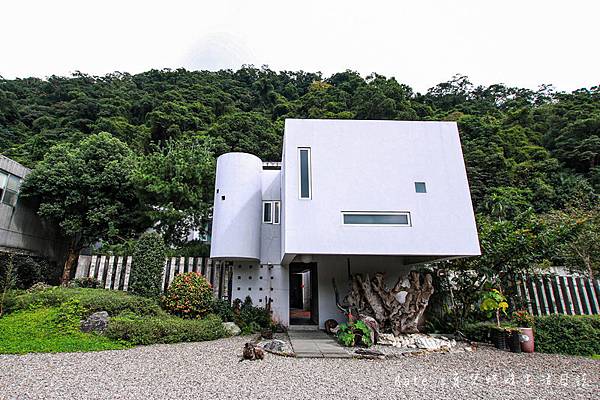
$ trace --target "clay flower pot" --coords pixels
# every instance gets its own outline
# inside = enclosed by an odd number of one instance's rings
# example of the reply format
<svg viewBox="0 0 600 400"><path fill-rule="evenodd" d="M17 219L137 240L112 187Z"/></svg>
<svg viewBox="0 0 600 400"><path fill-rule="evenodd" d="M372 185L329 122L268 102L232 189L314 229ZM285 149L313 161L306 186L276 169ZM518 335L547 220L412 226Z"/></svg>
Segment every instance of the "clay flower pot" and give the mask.
<svg viewBox="0 0 600 400"><path fill-rule="evenodd" d="M528 353L533 353L534 351L534 333L532 328L519 328L521 332L521 348L523 352Z"/></svg>

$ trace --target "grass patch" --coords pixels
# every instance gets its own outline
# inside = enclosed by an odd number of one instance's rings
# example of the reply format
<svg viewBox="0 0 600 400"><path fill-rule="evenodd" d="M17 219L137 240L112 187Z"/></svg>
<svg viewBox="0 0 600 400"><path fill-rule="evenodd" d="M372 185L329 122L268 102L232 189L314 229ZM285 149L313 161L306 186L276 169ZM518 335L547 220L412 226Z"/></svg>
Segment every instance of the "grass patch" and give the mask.
<svg viewBox="0 0 600 400"><path fill-rule="evenodd" d="M21 354L37 352L68 352L124 349L130 347L129 343L94 334L83 333L73 329L64 329L59 323L60 309L56 307L18 311L0 318L0 354Z"/></svg>

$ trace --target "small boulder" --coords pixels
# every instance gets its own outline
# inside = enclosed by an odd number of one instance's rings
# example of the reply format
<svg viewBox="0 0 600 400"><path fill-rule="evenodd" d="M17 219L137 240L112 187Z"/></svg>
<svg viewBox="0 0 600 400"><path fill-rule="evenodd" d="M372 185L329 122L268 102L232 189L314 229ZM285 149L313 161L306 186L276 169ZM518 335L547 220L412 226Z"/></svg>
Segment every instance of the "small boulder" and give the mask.
<svg viewBox="0 0 600 400"><path fill-rule="evenodd" d="M101 312L96 312L91 315L85 320L81 322L80 328L82 332L86 332L88 333L92 332L103 333L106 328L107 328L110 317L106 311L99 311Z"/></svg>
<svg viewBox="0 0 600 400"><path fill-rule="evenodd" d="M229 336L236 336L240 334L241 333L241 329L233 322L223 322L223 327Z"/></svg>
<svg viewBox="0 0 600 400"><path fill-rule="evenodd" d="M272 340L266 343L262 344L262 347L267 350L277 352L283 352L285 344L285 342L281 340L277 339Z"/></svg>

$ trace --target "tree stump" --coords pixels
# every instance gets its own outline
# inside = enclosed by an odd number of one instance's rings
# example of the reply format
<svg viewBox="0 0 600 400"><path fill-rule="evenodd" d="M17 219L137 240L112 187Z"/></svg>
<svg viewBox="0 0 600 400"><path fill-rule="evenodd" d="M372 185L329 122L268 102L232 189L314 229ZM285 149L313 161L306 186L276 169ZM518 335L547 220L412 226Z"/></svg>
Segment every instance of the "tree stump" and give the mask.
<svg viewBox="0 0 600 400"><path fill-rule="evenodd" d="M422 316L434 291L431 273L426 273L421 281L421 274L417 271L411 271L408 276L409 286L404 286L405 277L401 277L390 290L385 283L385 273L376 273L372 280L368 274L363 275L357 274L351 275L349 285L349 292L341 305L338 301L338 307L348 313L357 313L358 318L370 317L376 320L382 332L390 331L395 335L406 333L418 333L418 321ZM403 291L407 293L401 304L397 295ZM334 281L334 290L338 291ZM336 302L339 296L336 292Z"/></svg>

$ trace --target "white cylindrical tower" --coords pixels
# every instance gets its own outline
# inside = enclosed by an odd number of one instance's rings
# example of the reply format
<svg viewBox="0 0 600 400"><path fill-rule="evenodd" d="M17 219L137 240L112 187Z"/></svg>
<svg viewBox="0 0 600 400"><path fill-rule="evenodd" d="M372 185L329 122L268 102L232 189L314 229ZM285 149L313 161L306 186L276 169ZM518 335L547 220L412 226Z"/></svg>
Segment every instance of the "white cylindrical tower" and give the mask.
<svg viewBox="0 0 600 400"><path fill-rule="evenodd" d="M262 190L261 186L262 162L258 157L245 153L228 153L220 156L217 161L211 244L211 258L224 259L260 259L261 220L262 204Z"/></svg>

